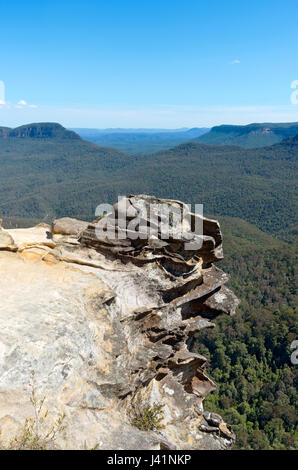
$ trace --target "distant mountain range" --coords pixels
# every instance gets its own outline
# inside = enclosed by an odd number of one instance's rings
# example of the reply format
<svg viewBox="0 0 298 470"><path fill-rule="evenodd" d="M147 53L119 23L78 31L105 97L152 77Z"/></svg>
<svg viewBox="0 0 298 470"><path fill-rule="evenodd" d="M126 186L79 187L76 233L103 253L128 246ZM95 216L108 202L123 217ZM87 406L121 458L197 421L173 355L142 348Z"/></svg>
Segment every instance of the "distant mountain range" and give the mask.
<svg viewBox="0 0 298 470"><path fill-rule="evenodd" d="M226 125L216 126L210 129L206 128L179 129L175 130L161 129L88 129L80 128L71 130L80 135L83 139L88 140L100 146L112 147L131 154L148 154L171 148L185 142L198 142L213 145L234 145L246 148L256 148L268 146L281 142L284 139L298 134L298 122L296 123L258 123L241 126L235 125Z"/></svg>
<svg viewBox="0 0 298 470"><path fill-rule="evenodd" d="M131 154L144 154L153 153L161 150L170 148L181 143L192 140L208 132L208 128L179 129L175 130L163 129L90 129L78 128L72 130L79 134L84 139L95 143L98 145L112 147Z"/></svg>
<svg viewBox="0 0 298 470"><path fill-rule="evenodd" d="M194 142L198 142L215 145L235 145L247 148L256 148L271 145L280 142L284 139L298 134L298 122L296 123L273 123L251 124L243 126L227 125L215 126L210 131L199 137L192 139Z"/></svg>
<svg viewBox="0 0 298 470"><path fill-rule="evenodd" d="M115 149L100 147L81 138L57 124L43 123L23 126L14 130L1 130L7 136L0 139L0 217L32 218L49 220L54 217L69 216L92 220L96 206L101 203L113 203L119 195L145 193L162 197L182 200L189 204L203 203L206 214L239 217L253 223L261 229L286 239L294 234L297 221L297 173L298 137L288 138L277 144L259 149L245 149L240 147L208 145L200 143L185 143L168 150L149 155L128 155Z"/></svg>

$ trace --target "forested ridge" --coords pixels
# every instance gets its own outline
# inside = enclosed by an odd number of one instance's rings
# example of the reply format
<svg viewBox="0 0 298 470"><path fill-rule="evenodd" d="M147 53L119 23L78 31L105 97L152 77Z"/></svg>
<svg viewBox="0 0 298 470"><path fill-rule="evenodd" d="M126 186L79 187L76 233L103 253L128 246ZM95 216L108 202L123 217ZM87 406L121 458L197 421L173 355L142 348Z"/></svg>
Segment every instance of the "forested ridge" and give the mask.
<svg viewBox="0 0 298 470"><path fill-rule="evenodd" d="M223 269L231 275L229 285L241 300L235 316L231 318L221 316L215 321L216 327L198 335L194 348L209 359L207 369L210 376L217 383L217 390L208 396L205 402L205 408L219 413L232 425L237 438L235 449L297 449L297 421L298 401L297 390L298 382L297 367L290 362L291 343L298 338L297 309L297 276L296 271L297 251L293 245L289 245L264 234L246 222L231 218L221 218L224 239L225 259L222 263Z"/></svg>
<svg viewBox="0 0 298 470"><path fill-rule="evenodd" d="M101 147L81 139L67 138L56 138L20 138L12 137L0 140L0 212L2 216L44 219L54 217L61 217L66 214L83 219L92 219L97 205L101 203L114 203L119 195L145 193L162 197L182 200L189 204L203 203L205 212L220 215L239 217L256 225L262 230L287 240L295 232L297 224L297 169L298 141L292 138L275 145L259 149L244 149L239 147L198 144L182 144L170 150L150 155L131 156L110 148Z"/></svg>

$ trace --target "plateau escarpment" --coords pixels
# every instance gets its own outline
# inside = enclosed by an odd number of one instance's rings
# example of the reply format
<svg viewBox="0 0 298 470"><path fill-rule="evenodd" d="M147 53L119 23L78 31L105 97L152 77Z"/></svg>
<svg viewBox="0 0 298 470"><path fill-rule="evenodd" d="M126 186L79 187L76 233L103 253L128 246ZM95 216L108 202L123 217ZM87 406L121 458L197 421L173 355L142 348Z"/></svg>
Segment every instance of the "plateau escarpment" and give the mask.
<svg viewBox="0 0 298 470"><path fill-rule="evenodd" d="M56 123L31 123L33 124L24 125L13 129L4 127L0 127L0 138L5 139L14 138L18 138L25 139L23 138L46 139L50 139L54 138L59 139L80 139L78 135L74 132L64 129L60 124Z"/></svg>
<svg viewBox="0 0 298 470"><path fill-rule="evenodd" d="M92 224L72 219L58 219L50 226L42 224L30 229L0 230L0 427L4 438L14 435L31 412L27 386L31 371L35 371L38 393L46 396L50 419L54 421L62 410L66 415L67 426L55 444L60 448L82 448L85 441L89 447L98 444L100 449L228 449L234 442L233 432L220 416L203 410L203 400L216 386L205 374L206 358L191 351L196 332L213 326L212 319L221 314L233 314L238 303L234 294L225 286L228 276L213 264L223 258L221 233L218 222L190 213L185 205L178 201L162 200L142 195L125 198ZM143 402L163 404L164 416L162 430L142 431L132 425L129 412L140 392ZM160 207L169 208L170 224ZM203 233L195 231L197 226L203 227ZM188 215L180 219L181 209Z"/></svg>
<svg viewBox="0 0 298 470"><path fill-rule="evenodd" d="M257 123L246 125L222 125L214 127L207 133L194 139L194 141L208 144L219 145L237 145L248 148L252 148L263 147L281 142L284 139L295 136L298 131L298 125L297 121L292 123Z"/></svg>

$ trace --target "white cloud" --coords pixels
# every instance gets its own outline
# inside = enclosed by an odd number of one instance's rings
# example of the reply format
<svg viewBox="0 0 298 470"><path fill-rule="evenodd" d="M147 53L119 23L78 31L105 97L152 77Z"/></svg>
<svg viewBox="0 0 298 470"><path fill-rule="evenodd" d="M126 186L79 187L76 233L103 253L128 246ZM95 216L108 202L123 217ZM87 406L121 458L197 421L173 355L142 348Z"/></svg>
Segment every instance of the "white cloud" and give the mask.
<svg viewBox="0 0 298 470"><path fill-rule="evenodd" d="M4 108L7 109L11 109L12 106L15 109L33 108L37 108L38 107L34 104L29 104L23 99L20 100L15 104L8 102L5 99L5 84L1 79L0 82L0 105L2 110L4 106Z"/></svg>
<svg viewBox="0 0 298 470"><path fill-rule="evenodd" d="M234 60L229 63L231 64L240 64L241 63L239 59L234 59Z"/></svg>
<svg viewBox="0 0 298 470"><path fill-rule="evenodd" d="M14 106L15 109L37 108L37 105L32 104L28 104L25 100L21 100L15 105Z"/></svg>

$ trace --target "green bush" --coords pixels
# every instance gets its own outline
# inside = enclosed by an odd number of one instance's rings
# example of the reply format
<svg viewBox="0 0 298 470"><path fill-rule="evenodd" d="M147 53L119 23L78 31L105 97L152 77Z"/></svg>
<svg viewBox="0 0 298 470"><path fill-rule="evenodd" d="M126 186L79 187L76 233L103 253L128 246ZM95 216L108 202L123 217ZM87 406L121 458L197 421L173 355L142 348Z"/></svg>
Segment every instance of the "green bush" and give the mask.
<svg viewBox="0 0 298 470"><path fill-rule="evenodd" d="M65 429L64 423L66 416L64 413L59 415L57 421L49 427L47 423L48 411L44 406L45 402L45 397L38 399L36 392L35 374L33 370L31 373L31 379L29 384L31 389L30 401L34 410L34 418L30 418L26 419L23 427L19 434L15 436L10 440L8 445L5 445L0 442L0 450L49 450L55 448L55 442L58 435L60 433Z"/></svg>
<svg viewBox="0 0 298 470"><path fill-rule="evenodd" d="M164 418L164 404L156 402L152 404L143 401L142 395L140 391L139 391L136 396L135 400L132 402L131 407L128 412L130 419L131 424L139 429L143 431L154 431L159 430L163 428L162 422Z"/></svg>

